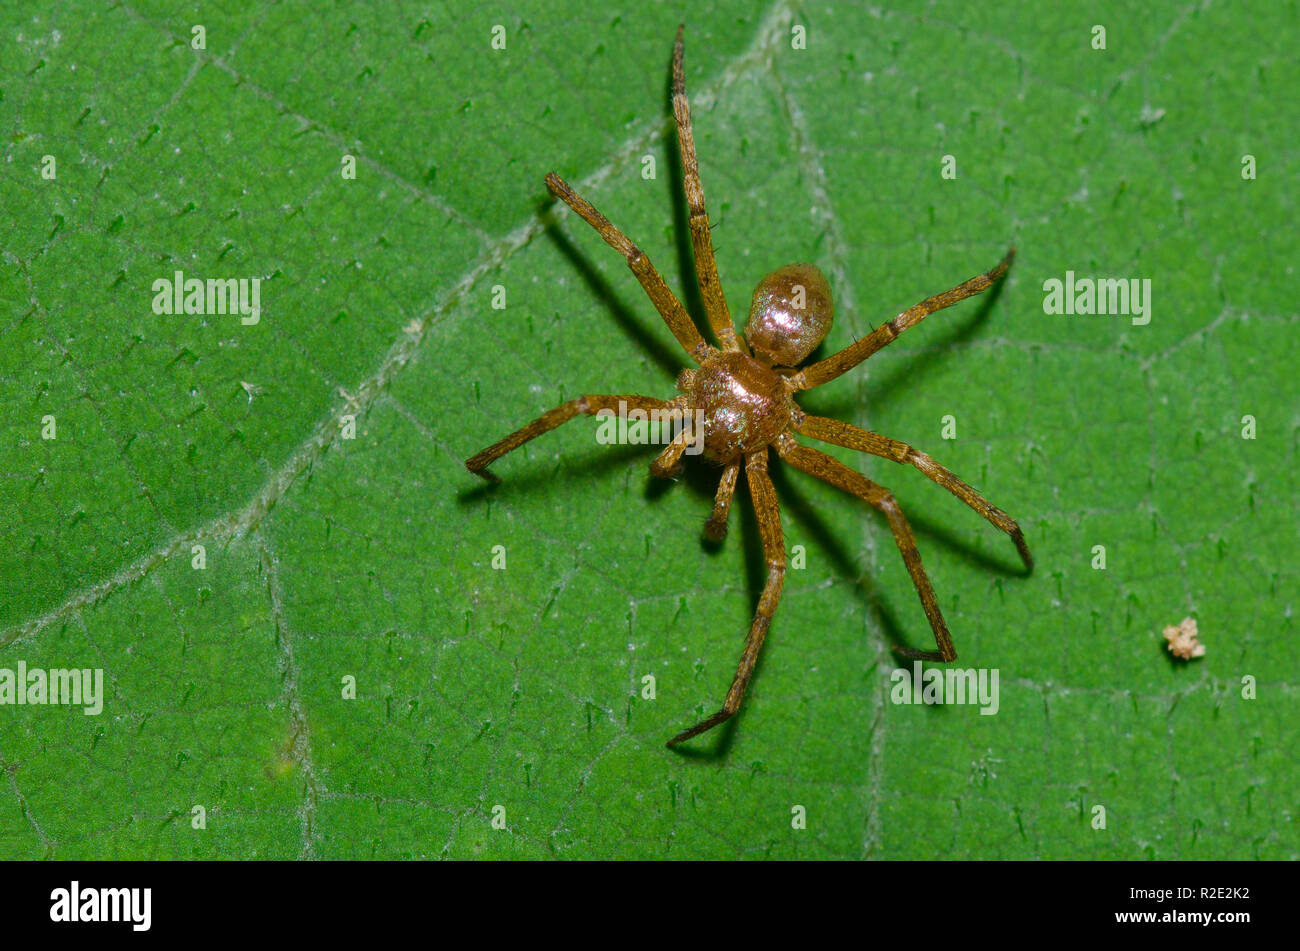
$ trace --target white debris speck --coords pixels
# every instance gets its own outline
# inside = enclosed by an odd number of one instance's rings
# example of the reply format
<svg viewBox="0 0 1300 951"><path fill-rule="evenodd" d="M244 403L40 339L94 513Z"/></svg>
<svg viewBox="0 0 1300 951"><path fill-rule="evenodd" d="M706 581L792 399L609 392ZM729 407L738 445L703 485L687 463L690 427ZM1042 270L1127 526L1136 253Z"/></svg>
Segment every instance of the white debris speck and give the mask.
<svg viewBox="0 0 1300 951"><path fill-rule="evenodd" d="M1152 126L1158 122L1164 117L1166 110L1163 108L1154 108L1147 104L1141 108L1138 120L1140 125L1144 127L1148 127Z"/></svg>
<svg viewBox="0 0 1300 951"><path fill-rule="evenodd" d="M1199 641L1197 624L1196 620L1187 616L1178 626L1166 626L1163 632L1170 653L1181 659L1187 660L1204 656L1206 652L1205 646Z"/></svg>

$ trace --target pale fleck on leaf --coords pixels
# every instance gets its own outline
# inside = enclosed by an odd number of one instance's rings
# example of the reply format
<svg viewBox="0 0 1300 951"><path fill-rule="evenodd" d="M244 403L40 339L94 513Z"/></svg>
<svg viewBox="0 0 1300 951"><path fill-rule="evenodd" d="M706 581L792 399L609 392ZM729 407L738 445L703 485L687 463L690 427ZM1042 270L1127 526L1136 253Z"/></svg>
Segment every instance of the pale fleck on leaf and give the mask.
<svg viewBox="0 0 1300 951"><path fill-rule="evenodd" d="M1205 645L1199 641L1197 622L1194 618L1186 617L1178 625L1165 627L1163 633L1169 652L1176 657L1185 660L1202 657L1206 652Z"/></svg>

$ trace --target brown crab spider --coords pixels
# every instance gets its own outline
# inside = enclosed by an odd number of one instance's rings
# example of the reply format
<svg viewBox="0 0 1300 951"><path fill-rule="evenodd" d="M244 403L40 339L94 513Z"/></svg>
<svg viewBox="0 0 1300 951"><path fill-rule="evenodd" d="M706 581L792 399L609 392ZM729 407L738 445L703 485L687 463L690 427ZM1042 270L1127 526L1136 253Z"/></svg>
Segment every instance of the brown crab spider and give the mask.
<svg viewBox="0 0 1300 951"><path fill-rule="evenodd" d="M632 409L688 412L688 418L703 420L702 456L724 468L705 535L717 541L724 536L740 469L743 464L767 563L767 576L734 678L720 710L668 740L671 747L723 723L739 710L781 595L787 565L778 499L767 471L770 447L788 464L845 491L884 513L935 637L937 651L893 648L905 658L952 662L957 655L906 518L891 492L820 450L799 444L794 433L913 466L1009 535L1029 572L1033 561L1018 524L931 457L902 442L837 420L807 414L794 402L794 394L828 383L861 363L929 315L987 289L1007 273L1015 248L990 270L916 304L836 354L797 370L830 330L833 313L832 291L820 270L812 264L787 265L763 277L754 293L743 339L736 335L719 281L684 86L682 29L679 25L673 56L673 105L681 153L691 236L701 295L719 349L704 340L687 311L640 249L554 172L546 177L547 188L596 230L623 257L674 336L699 367L682 371L676 383L679 394L673 401L638 395L585 395L562 404L466 461L468 470L496 483L488 467L502 456L579 415ZM692 431L684 428L650 466L655 477L670 477L678 470Z"/></svg>

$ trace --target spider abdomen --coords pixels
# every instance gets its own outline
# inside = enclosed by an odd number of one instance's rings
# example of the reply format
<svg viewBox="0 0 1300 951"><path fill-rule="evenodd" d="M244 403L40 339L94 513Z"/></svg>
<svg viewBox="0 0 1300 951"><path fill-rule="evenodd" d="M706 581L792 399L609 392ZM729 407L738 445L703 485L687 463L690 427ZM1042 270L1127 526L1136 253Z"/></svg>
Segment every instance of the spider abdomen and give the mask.
<svg viewBox="0 0 1300 951"><path fill-rule="evenodd" d="M788 425L790 412L790 397L782 377L749 356L738 352L722 352L702 364L698 370L684 372L678 386L690 400L691 408L700 412L704 428L703 457L717 463L728 464L773 442Z"/></svg>
<svg viewBox="0 0 1300 951"><path fill-rule="evenodd" d="M830 286L821 271L813 264L794 264L779 268L765 276L755 289L745 332L746 339L753 351L772 365L790 367L798 366L820 344L831 327L833 316L833 300Z"/></svg>

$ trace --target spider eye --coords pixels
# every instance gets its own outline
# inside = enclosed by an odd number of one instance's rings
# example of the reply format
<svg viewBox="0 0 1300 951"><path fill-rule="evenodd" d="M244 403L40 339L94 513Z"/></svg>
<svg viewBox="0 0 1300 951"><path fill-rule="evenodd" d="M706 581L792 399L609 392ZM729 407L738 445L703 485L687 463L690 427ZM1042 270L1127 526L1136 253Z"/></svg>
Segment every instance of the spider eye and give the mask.
<svg viewBox="0 0 1300 951"><path fill-rule="evenodd" d="M830 286L821 271L813 264L795 264L782 267L766 275L755 289L745 332L746 339L755 353L776 366L793 367L802 362L821 342L830 328L833 316L833 302Z"/></svg>

